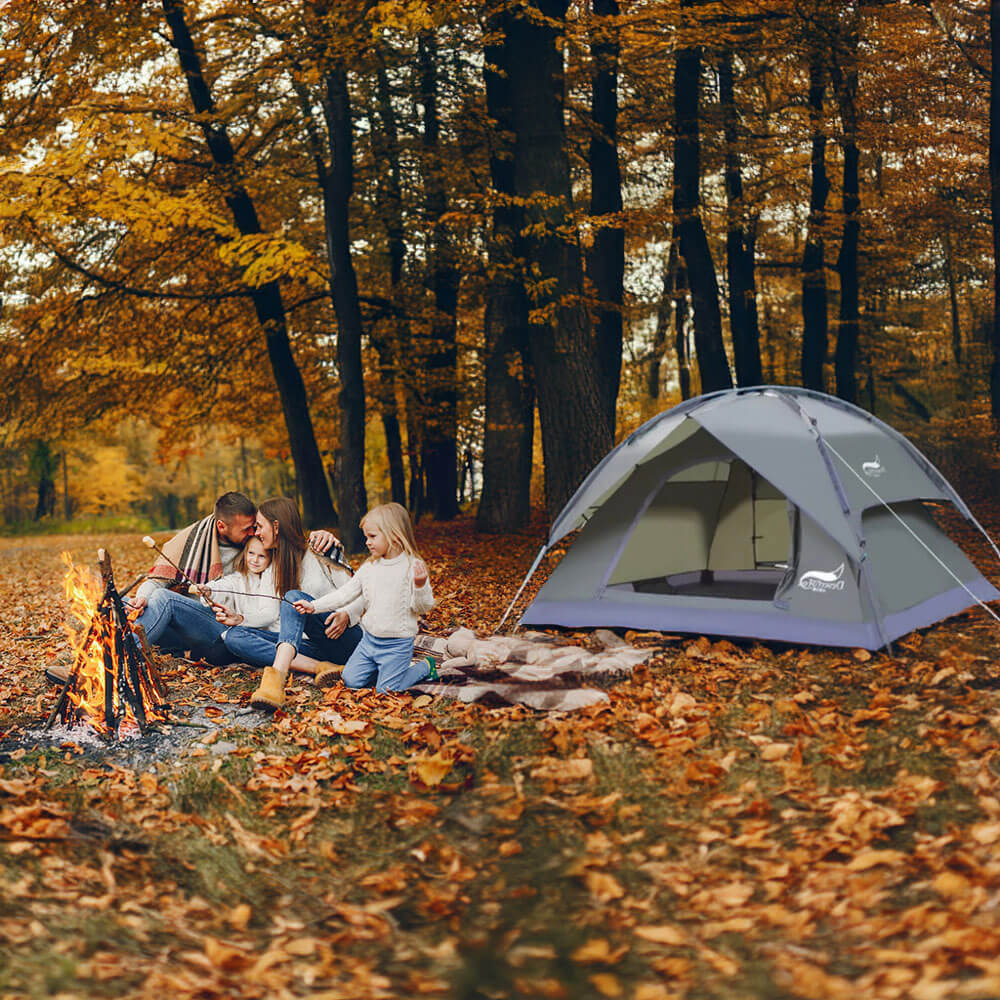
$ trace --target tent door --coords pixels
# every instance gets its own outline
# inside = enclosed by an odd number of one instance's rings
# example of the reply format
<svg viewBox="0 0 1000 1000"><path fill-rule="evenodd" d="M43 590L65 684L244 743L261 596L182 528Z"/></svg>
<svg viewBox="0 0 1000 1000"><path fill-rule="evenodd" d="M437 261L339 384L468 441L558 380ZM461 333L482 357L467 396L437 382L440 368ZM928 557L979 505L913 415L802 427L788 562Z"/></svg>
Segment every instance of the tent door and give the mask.
<svg viewBox="0 0 1000 1000"><path fill-rule="evenodd" d="M606 587L640 592L772 601L786 575L792 558L792 535L786 498L738 458L706 461L675 471L660 484L642 508L606 581Z"/></svg>

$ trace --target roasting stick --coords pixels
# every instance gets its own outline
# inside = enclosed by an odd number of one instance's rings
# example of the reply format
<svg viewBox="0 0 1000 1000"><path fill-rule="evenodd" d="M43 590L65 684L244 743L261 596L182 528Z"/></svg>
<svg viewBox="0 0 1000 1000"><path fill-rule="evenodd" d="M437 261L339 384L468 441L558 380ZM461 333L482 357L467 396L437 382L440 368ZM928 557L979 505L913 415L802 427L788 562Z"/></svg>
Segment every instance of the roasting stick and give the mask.
<svg viewBox="0 0 1000 1000"><path fill-rule="evenodd" d="M147 535L142 538L142 541L145 546L154 550L171 565L172 565L188 584L192 587L196 589L200 596L204 598L212 608L227 611L231 610L213 600L203 592L204 588L191 579L189 575L158 547L152 537Z"/></svg>

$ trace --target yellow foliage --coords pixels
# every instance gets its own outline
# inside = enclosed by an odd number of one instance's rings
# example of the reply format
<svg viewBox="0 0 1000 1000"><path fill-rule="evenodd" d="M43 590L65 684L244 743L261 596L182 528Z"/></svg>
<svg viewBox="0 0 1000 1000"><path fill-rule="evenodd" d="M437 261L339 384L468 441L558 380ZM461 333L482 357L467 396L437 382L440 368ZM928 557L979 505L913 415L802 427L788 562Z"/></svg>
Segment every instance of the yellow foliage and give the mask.
<svg viewBox="0 0 1000 1000"><path fill-rule="evenodd" d="M139 471L128 463L125 447L117 445L98 445L86 456L71 463L68 472L71 492L82 514L99 514L126 510L129 504L141 498L144 492L143 480Z"/></svg>

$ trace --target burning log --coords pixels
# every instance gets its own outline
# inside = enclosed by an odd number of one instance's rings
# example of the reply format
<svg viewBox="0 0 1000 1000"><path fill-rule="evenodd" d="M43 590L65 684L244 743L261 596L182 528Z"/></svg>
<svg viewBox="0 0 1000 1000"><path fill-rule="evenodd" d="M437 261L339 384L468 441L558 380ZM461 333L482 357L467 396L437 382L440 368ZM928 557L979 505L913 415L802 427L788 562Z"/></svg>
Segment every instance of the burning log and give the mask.
<svg viewBox="0 0 1000 1000"><path fill-rule="evenodd" d="M70 567L66 583L74 614L82 624L89 623L81 643L77 643L73 666L44 728L49 729L57 719L68 726L86 722L117 739L122 722L130 717L144 735L151 721L163 721L167 708L167 690L150 653L140 626L133 627L128 618L122 596L115 585L110 555L101 548L98 558L104 590L98 600L83 576Z"/></svg>

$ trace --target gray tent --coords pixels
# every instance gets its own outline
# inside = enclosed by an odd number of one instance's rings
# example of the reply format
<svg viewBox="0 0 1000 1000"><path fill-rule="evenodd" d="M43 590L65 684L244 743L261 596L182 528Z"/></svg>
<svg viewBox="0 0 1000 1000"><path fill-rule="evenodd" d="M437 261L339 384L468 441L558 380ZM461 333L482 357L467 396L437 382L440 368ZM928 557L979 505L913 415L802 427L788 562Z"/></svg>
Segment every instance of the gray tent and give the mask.
<svg viewBox="0 0 1000 1000"><path fill-rule="evenodd" d="M610 626L723 635L876 649L909 631L1000 595L938 526L924 501L950 503L982 531L963 501L930 462L904 436L855 406L816 392L783 386L718 392L691 400L648 421L601 460L556 519L535 564L568 533L579 531L520 622L577 627Z"/></svg>

